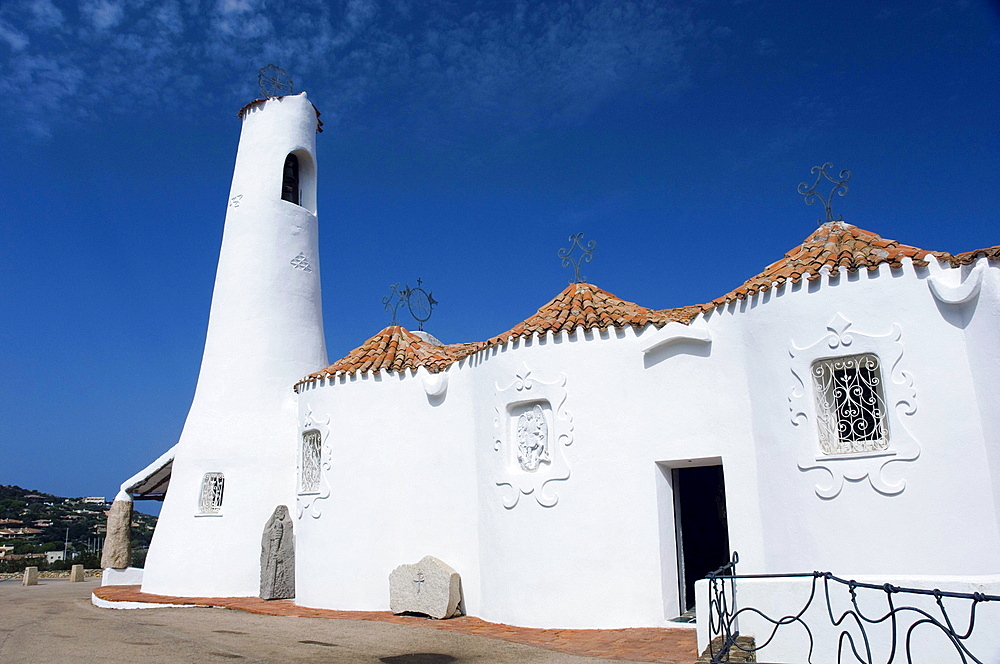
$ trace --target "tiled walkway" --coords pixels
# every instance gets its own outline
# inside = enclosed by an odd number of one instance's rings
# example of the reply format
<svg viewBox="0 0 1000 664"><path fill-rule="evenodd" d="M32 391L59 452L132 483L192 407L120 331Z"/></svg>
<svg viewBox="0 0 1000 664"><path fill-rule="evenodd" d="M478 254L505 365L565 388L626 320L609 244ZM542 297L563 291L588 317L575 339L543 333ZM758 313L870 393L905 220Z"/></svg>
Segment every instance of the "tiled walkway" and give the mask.
<svg viewBox="0 0 1000 664"><path fill-rule="evenodd" d="M558 629L532 629L487 622L473 617L460 617L442 621L413 616L398 616L388 612L342 611L298 607L290 600L263 600L251 597L237 598L183 598L142 593L137 586L105 586L94 589L94 595L105 601L209 606L241 610L259 614L316 618L379 621L444 630L473 635L501 639L569 654L632 661L690 664L698 658L694 629L645 628L600 630Z"/></svg>

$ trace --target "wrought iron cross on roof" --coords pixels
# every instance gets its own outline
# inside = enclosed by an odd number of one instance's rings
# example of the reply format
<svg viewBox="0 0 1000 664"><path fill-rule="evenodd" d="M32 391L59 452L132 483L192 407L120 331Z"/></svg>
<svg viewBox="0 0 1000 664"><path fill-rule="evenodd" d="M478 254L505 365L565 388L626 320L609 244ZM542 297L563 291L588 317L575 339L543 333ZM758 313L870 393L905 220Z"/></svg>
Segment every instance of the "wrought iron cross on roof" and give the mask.
<svg viewBox="0 0 1000 664"><path fill-rule="evenodd" d="M590 262L592 259L592 254L597 242L592 240L585 243L581 241L584 234L583 232L571 236L567 239L572 243L568 248L559 249L558 256L561 260L561 266L566 267L572 264L574 269L574 280L569 283L586 283L586 276L581 276L580 267L583 262ZM579 259L573 257L573 251L579 247L581 253Z"/></svg>
<svg viewBox="0 0 1000 664"><path fill-rule="evenodd" d="M848 190L846 183L851 176L850 170L842 170L839 175L840 180L836 179L826 172L827 167L832 169L832 163L827 162L821 166L814 166L810 172L816 174L816 180L810 188L807 182L803 182L798 185L798 192L804 196L807 205L812 205L817 198L823 203L826 215L826 222L839 221L844 220L842 215L834 217L831 206L832 200L835 193L844 196ZM816 193L816 189L823 178L834 184L833 188L825 199L821 194ZM822 220L818 220L818 224L826 223Z"/></svg>
<svg viewBox="0 0 1000 664"><path fill-rule="evenodd" d="M293 82L285 70L273 64L270 64L265 67L260 69L258 73L258 83L261 95L269 99L291 94L293 91Z"/></svg>
<svg viewBox="0 0 1000 664"><path fill-rule="evenodd" d="M408 311L418 323L418 330L423 332L423 325L431 316L434 306L439 303L433 298L432 293L422 288L422 280L418 277L416 288L411 288L406 284L396 283L391 285L389 294L381 299L386 311L392 313L392 326L398 325L397 318L399 308L405 303Z"/></svg>

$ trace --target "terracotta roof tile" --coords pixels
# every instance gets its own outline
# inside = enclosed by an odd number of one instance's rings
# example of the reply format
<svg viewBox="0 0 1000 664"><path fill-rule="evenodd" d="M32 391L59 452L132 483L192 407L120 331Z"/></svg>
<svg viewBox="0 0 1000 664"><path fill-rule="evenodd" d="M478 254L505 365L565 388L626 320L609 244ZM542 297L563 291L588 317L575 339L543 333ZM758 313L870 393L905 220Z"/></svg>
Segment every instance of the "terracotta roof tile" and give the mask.
<svg viewBox="0 0 1000 664"><path fill-rule="evenodd" d="M580 327L587 330L630 326L640 328L650 323L660 327L672 321L687 323L701 310L696 307L655 311L621 299L589 283L576 283L568 286L532 316L507 331L488 340L486 346L502 344L512 339L550 332L570 331Z"/></svg>
<svg viewBox="0 0 1000 664"><path fill-rule="evenodd" d="M926 266L925 257L929 254L954 266L969 264L981 257L1000 260L1000 245L955 255L945 252L927 251L884 238L844 222L829 222L821 226L800 245L734 290L706 304L659 310L652 310L621 299L589 283L571 284L529 318L485 342L445 345L436 345L399 326L388 327L340 360L321 371L309 375L296 386L322 378L363 372L385 370L394 372L422 367L433 373L443 371L454 362L485 348L505 343L510 340L550 332L571 331L579 327L587 330L629 326L640 328L650 324L660 328L670 322L688 324L697 316L732 301L770 290L772 286L798 282L805 276L810 280L821 278L823 268L833 271L843 266L852 271L862 268L875 271L883 262L898 268L907 257L917 266Z"/></svg>
<svg viewBox="0 0 1000 664"><path fill-rule="evenodd" d="M764 271L748 280L743 285L703 306L705 312L768 287L773 283L798 282L808 273L810 281L820 277L822 268L834 271L839 267L845 267L852 271L862 268L874 270L882 263L888 263L893 267L901 267L903 258L910 258L916 266L926 266L924 258L929 254L954 264L956 258L946 252L927 251L888 239L844 222L829 222L821 226L800 245L786 253L782 259L768 266Z"/></svg>
<svg viewBox="0 0 1000 664"><path fill-rule="evenodd" d="M976 261L979 257L986 257L992 259L1000 259L1000 246L995 246L957 254L954 257L954 264L959 265L966 265Z"/></svg>
<svg viewBox="0 0 1000 664"><path fill-rule="evenodd" d="M484 347L484 343L465 343L446 345L437 345L429 342L400 326L389 326L333 364L320 371L310 374L296 384L296 391L302 383L311 382L324 378L361 372L374 372L384 370L394 372L423 367L433 374L442 371L455 362Z"/></svg>

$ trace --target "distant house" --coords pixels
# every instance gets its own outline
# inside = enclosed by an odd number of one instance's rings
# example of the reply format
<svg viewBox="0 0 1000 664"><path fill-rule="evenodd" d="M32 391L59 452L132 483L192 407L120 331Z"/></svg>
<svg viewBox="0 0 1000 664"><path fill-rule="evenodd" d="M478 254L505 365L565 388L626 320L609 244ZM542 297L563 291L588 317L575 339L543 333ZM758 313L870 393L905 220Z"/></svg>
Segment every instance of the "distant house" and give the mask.
<svg viewBox="0 0 1000 664"><path fill-rule="evenodd" d="M79 499L79 502L87 504L94 504L103 505L107 502L104 497L98 497L84 497Z"/></svg>
<svg viewBox="0 0 1000 664"><path fill-rule="evenodd" d="M51 563L64 560L65 558L65 552L61 550L56 551L49 551L45 553L46 561L51 564Z"/></svg>
<svg viewBox="0 0 1000 664"><path fill-rule="evenodd" d="M0 536L32 535L41 533L41 529L26 527L21 527L19 528L0 528Z"/></svg>
<svg viewBox="0 0 1000 664"><path fill-rule="evenodd" d="M14 548L13 546L5 545L0 545L0 558L6 557L13 552Z"/></svg>

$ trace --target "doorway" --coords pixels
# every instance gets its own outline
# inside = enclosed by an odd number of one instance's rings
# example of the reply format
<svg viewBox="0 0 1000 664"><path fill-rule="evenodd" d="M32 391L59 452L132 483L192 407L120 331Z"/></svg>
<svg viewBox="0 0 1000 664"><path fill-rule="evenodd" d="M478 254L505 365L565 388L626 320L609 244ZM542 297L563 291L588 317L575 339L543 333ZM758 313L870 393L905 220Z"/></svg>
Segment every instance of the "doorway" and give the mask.
<svg viewBox="0 0 1000 664"><path fill-rule="evenodd" d="M722 464L696 467L673 468L672 475L677 552L680 610L682 614L694 608L695 604L694 583L729 561L729 545L724 476Z"/></svg>

